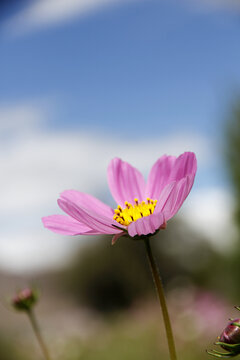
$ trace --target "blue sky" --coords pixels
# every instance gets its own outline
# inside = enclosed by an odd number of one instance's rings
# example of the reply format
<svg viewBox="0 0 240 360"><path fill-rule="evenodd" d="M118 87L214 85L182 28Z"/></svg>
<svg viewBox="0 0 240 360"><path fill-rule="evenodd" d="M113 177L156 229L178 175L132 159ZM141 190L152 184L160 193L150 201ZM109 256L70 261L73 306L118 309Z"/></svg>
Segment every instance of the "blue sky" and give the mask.
<svg viewBox="0 0 240 360"><path fill-rule="evenodd" d="M125 136L149 136L157 132L169 133L178 130L192 130L213 136L221 132L221 116L226 102L240 81L239 14L229 11L197 11L183 2L175 1L134 1L123 5L111 6L92 13L50 26L43 27L19 36L12 36L5 31L1 32L0 43L1 54L0 61L0 102L13 102L31 98L54 97L57 104L57 114L49 121L53 127L96 126L104 131L115 132Z"/></svg>
<svg viewBox="0 0 240 360"><path fill-rule="evenodd" d="M131 0L127 1L107 0L92 0L92 7L88 8L89 0L69 1L43 0L37 0L14 4L2 14L0 26L0 127L3 179L0 184L8 195L0 210L5 217L2 236L11 240L0 243L1 261L7 263L19 256L19 265L25 262L21 249L25 249L18 237L23 238L29 249L28 241L37 227L39 233L40 217L59 210L55 206L57 194L65 188L73 187L102 196L106 193L105 171L108 161L115 156L121 156L139 166L146 174L152 163L164 152L178 154L186 149L196 151L199 161L199 168L195 186L196 191L191 204L196 210L196 217L191 219L192 207L185 208L191 222L197 224L209 220L217 228L220 221L225 225L229 218L224 218L230 191L224 165L222 153L224 134L224 121L228 107L239 89L240 77L240 7L234 8L231 1L220 1L218 7L213 0L208 2L151 0ZM11 234L7 230L7 216L18 218L17 223ZM42 238L46 237L46 249L50 240L41 232L41 249L44 249ZM97 177L99 184L99 190L88 176ZM95 163L99 175L89 168ZM216 208L210 207L208 203L216 203ZM27 228L31 218L32 229ZM53 248L57 238L52 238ZM206 206L211 210L211 214L207 213ZM33 252L38 244L34 243Z"/></svg>

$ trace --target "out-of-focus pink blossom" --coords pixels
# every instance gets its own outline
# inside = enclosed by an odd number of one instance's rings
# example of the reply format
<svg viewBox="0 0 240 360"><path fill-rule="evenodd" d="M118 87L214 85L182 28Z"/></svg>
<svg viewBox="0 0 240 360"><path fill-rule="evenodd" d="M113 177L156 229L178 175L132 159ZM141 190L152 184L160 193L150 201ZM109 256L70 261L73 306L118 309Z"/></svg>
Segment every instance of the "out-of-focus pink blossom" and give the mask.
<svg viewBox="0 0 240 360"><path fill-rule="evenodd" d="M191 152L186 152L178 157L164 155L156 161L151 170L146 183L141 173L134 167L118 158L114 158L110 163L108 169L108 181L111 192L118 205L117 209L113 209L99 200L88 194L73 190L67 190L60 194L58 201L58 206L68 215L53 215L42 218L44 226L54 232L66 235L83 235L114 234L113 243L122 235L127 234L131 237L153 234L161 228L165 228L167 221L175 215L182 205L191 190L194 181L197 165L195 154Z"/></svg>
<svg viewBox="0 0 240 360"><path fill-rule="evenodd" d="M227 325L227 326L222 333L219 340L222 342L229 344L240 344L240 319L238 318L233 320ZM238 325L238 326L236 325L237 323ZM225 347L223 346L222 346L223 348Z"/></svg>
<svg viewBox="0 0 240 360"><path fill-rule="evenodd" d="M29 288L23 288L17 295L16 294L12 300L12 304L13 306L16 310L25 311L29 311L34 306L38 299L38 295L36 290L33 290Z"/></svg>

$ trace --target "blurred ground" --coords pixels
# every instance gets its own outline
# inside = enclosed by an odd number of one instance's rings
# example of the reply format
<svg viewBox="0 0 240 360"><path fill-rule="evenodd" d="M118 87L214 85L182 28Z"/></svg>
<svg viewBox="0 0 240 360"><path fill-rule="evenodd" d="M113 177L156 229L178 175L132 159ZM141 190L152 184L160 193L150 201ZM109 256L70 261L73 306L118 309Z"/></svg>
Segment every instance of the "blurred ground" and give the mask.
<svg viewBox="0 0 240 360"><path fill-rule="evenodd" d="M168 359L165 335L161 315L144 252L143 244L123 238L114 246L110 246L110 238L100 237L75 256L66 268L61 271L22 277L13 276L8 274L0 274L0 289L2 304L0 311L1 320L0 327L0 358L6 360L25 360L42 359L41 353L26 316L21 313L17 313L10 308L7 301L19 289L28 285L37 285L41 291L40 300L36 307L36 311L43 334L49 346L53 359L79 360L108 359L144 360L151 359ZM209 244L202 239L196 239L197 235L182 227L181 222L174 221L167 230L151 241L163 277L179 355L179 359L187 360L202 359L205 354L205 349L210 348L229 318L238 316L231 300L234 295L223 291L228 274L224 271L227 261L223 256L214 252ZM220 273L221 265L226 278ZM222 282L217 281L219 272ZM191 240L192 246L188 246Z"/></svg>
<svg viewBox="0 0 240 360"><path fill-rule="evenodd" d="M56 288L51 285L44 279L44 286L42 290L41 300L35 309L39 319L44 337L49 346L53 359L75 360L80 359L127 359L158 359L161 353L161 359L168 359L165 336L160 311L156 298L146 301L135 302L133 306L124 312L118 312L106 317L92 310L81 307L67 297L61 295ZM168 295L169 308L173 324L176 341L180 359L202 359L205 354L205 349L210 347L221 329L226 323L228 317L237 315L235 310L226 302L217 298L210 293L193 287L185 290L173 290ZM0 332L5 340L6 352L1 356L2 346L0 352L1 357L6 360L11 359L11 353L14 353L14 360L27 359L42 359L41 354L27 319L23 314L14 312L1 307L1 317ZM1 292L5 291L17 280L1 274ZM11 345L7 341L11 336Z"/></svg>

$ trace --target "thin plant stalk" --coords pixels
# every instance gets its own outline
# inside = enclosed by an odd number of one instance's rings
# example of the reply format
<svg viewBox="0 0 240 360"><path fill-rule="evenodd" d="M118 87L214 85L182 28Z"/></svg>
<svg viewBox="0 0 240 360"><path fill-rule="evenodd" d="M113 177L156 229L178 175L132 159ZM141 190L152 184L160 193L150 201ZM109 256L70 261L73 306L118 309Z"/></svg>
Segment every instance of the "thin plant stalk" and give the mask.
<svg viewBox="0 0 240 360"><path fill-rule="evenodd" d="M45 360L51 360L47 347L44 341L38 324L34 313L32 309L29 309L27 312L30 322L32 326L33 330L38 342L44 356Z"/></svg>
<svg viewBox="0 0 240 360"><path fill-rule="evenodd" d="M169 351L171 360L177 360L177 358L175 346L172 329L170 320L167 307L162 281L155 261L152 252L150 242L148 237L144 239L147 255L152 273L153 278L156 288L157 293L161 307L164 322L166 333L168 344Z"/></svg>

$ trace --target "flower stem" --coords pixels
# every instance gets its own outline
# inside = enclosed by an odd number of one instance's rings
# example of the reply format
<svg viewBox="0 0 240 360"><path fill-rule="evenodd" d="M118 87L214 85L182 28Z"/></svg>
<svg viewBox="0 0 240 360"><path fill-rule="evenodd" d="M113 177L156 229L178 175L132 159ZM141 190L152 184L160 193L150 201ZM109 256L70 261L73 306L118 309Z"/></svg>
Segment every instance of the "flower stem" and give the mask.
<svg viewBox="0 0 240 360"><path fill-rule="evenodd" d="M161 307L166 333L168 344L169 351L171 360L177 360L177 358L174 341L173 334L172 330L169 316L165 297L164 292L162 281L155 261L152 252L150 244L149 238L145 238L144 240L147 254L153 278L156 288L157 293Z"/></svg>
<svg viewBox="0 0 240 360"><path fill-rule="evenodd" d="M45 359L46 360L50 360L50 356L47 348L44 341L39 327L34 313L33 310L29 309L27 312L28 316L30 321L35 335L40 346Z"/></svg>

